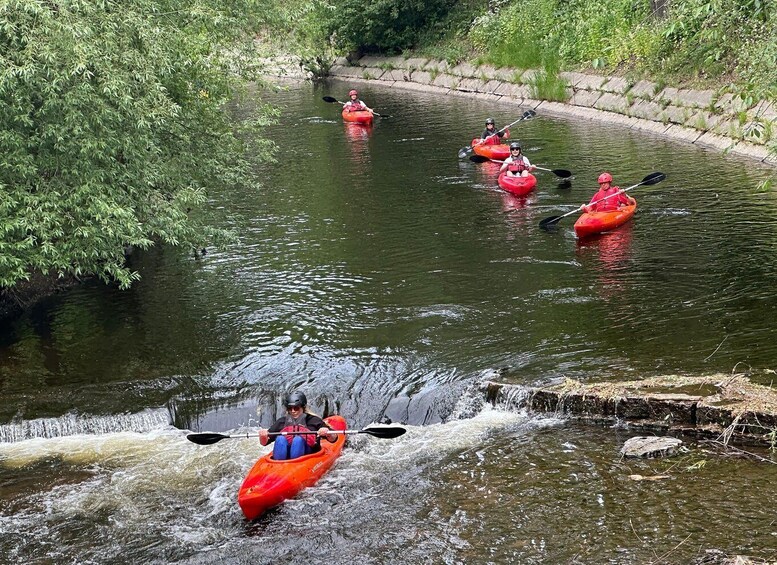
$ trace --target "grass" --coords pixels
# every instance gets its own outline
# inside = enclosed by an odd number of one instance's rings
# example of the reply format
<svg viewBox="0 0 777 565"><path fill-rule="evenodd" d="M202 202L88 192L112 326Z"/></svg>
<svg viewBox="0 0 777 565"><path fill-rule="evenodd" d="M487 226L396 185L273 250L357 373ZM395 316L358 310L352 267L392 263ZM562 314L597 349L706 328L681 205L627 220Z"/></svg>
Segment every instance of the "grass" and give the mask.
<svg viewBox="0 0 777 565"><path fill-rule="evenodd" d="M473 54L472 47L464 41L450 41L438 44L425 46L420 48L416 51L416 55L433 59L446 61L449 66L455 66L461 62L469 59Z"/></svg>
<svg viewBox="0 0 777 565"><path fill-rule="evenodd" d="M568 101L570 97L568 92L569 82L558 76L558 74L548 70L543 70L536 73L535 76L527 81L532 97L539 100L545 100L563 102Z"/></svg>

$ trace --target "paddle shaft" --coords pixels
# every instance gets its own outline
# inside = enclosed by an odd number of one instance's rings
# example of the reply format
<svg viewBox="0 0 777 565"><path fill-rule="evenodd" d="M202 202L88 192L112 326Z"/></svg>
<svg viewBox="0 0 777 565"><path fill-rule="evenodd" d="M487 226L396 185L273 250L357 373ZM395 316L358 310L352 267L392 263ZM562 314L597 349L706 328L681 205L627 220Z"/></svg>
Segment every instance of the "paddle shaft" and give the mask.
<svg viewBox="0 0 777 565"><path fill-rule="evenodd" d="M404 434L407 430L402 427L395 426L393 427L370 427L360 430L330 430L327 435L332 434L366 434L383 439L390 439L398 437ZM251 433L229 435L209 432L203 433L193 433L186 436L188 440L201 445L209 445L225 439L239 439L255 437L259 437L259 434L255 432ZM295 431L293 432L272 432L267 435L274 437L280 436L309 435L313 434L318 435L318 431Z"/></svg>
<svg viewBox="0 0 777 565"><path fill-rule="evenodd" d="M268 433L268 437L303 435L317 435L319 431L289 431L287 432L272 432ZM242 438L259 437L259 433L248 433L242 434L224 435L224 438ZM368 433L361 430L330 430L327 435L330 434L343 434Z"/></svg>
<svg viewBox="0 0 777 565"><path fill-rule="evenodd" d="M550 169L542 167L536 165L532 165L533 168L536 169L550 172L557 176L561 178L568 178L572 176L572 172L567 170L561 169ZM470 157L470 160L477 163L489 161L496 163L503 164L506 162L503 160L493 159L478 155L474 155Z"/></svg>
<svg viewBox="0 0 777 565"><path fill-rule="evenodd" d="M550 169L538 166L537 165L533 165L536 169L550 172L557 176L564 178L567 178L572 175L571 171L559 169Z"/></svg>
<svg viewBox="0 0 777 565"><path fill-rule="evenodd" d="M626 188L607 196L589 203L588 206L595 204L607 199L629 191L639 186L646 185L652 185L665 180L666 176L663 172L655 172L646 176L641 182ZM539 223L540 228L545 229L555 225L562 219L578 212L584 208L587 204L584 204L579 207L571 211L560 216L552 216L544 219Z"/></svg>
<svg viewBox="0 0 777 565"><path fill-rule="evenodd" d="M473 145L468 146L460 149L458 154L459 158L464 158L472 151L474 146L483 144L485 141L509 128L511 126L523 120L533 117L537 113L532 110L527 110L522 116L522 117L494 133L489 135L485 138L479 140Z"/></svg>
<svg viewBox="0 0 777 565"><path fill-rule="evenodd" d="M553 218L553 222L548 222L548 224L554 224L559 222L563 218L579 212L581 210L588 205L593 205L615 196L642 185L643 183L638 184L621 190L613 194L609 195L605 197L589 203L590 204L584 204L573 210L560 216Z"/></svg>
<svg viewBox="0 0 777 565"><path fill-rule="evenodd" d="M488 139L503 132L512 126L518 123L523 120L530 118L534 115L527 110L520 118L504 127L496 132L482 139L478 143L478 145L484 143Z"/></svg>
<svg viewBox="0 0 777 565"><path fill-rule="evenodd" d="M607 196L589 203L581 205L580 207L573 211L560 217L568 216L582 209L586 206L594 205L599 203L610 198L615 197L623 193L627 192L644 184L644 181L642 182L626 188Z"/></svg>
<svg viewBox="0 0 777 565"><path fill-rule="evenodd" d="M332 103L338 103L344 106L347 102L343 102L332 97L326 96L322 98L325 102ZM377 116L380 117L385 117L380 114L376 112L373 109L372 113Z"/></svg>

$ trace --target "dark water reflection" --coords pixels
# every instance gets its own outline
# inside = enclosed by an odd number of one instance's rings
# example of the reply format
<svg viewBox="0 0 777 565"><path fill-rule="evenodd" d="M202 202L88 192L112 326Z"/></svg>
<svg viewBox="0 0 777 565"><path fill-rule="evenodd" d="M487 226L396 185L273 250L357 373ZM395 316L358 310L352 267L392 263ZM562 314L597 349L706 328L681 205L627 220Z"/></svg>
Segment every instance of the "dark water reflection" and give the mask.
<svg viewBox="0 0 777 565"><path fill-rule="evenodd" d="M258 193L239 187L212 196L209 213L217 224L235 229L239 242L198 259L174 249L155 249L131 259L144 278L127 293L92 283L53 298L0 328L0 432L4 438L63 437L0 445L0 529L4 534L0 553L24 560L43 553L55 560L133 561L264 562L284 556L405 563L432 562L649 562L691 536L672 556L674 562L688 562L704 547L766 555L777 547L767 492L774 478L763 464L710 457L707 465L659 483L630 481L627 475L659 473L675 463L624 464L615 456L621 439L609 431L585 430L506 413L480 414L473 420L455 420L468 386L494 367L511 383L546 383L560 378L619 379L673 373L695 375L746 369L768 385L776 356L777 209L773 193L754 190L773 171L687 145L607 126L543 115L512 128L534 164L574 171L571 186L562 187L551 173L540 173L537 191L522 199L496 189L497 165L458 160L456 156L489 114L505 125L524 110L515 106L367 87L360 93L378 112L392 116L368 128L343 124L336 107L320 97L348 90L345 83L315 86L296 84L267 98L283 107L283 123L268 132L279 146L278 162L258 172L265 185ZM282 393L304 387L317 411L343 413L355 428L385 416L417 426L399 442L356 442L319 489L246 529L233 498L238 485L259 450L246 442L196 449L173 430L158 429L168 418L181 428L221 430L265 425L275 418ZM640 207L633 221L616 232L582 242L574 238L573 217L563 219L556 234L537 229L540 219L568 211L591 198L598 173L607 168L624 187L659 169L669 176L658 186L633 190ZM299 510L328 526L320 531L288 527ZM77 415L94 416L94 425L70 424ZM68 527L76 519L83 522L77 536ZM42 515L50 532L36 534Z"/></svg>

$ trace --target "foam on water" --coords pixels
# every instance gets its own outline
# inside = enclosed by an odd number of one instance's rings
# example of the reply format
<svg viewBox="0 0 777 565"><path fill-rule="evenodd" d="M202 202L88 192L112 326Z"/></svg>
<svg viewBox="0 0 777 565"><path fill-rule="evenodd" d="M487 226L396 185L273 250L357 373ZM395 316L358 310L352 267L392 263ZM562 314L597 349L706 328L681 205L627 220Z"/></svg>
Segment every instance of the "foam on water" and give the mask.
<svg viewBox="0 0 777 565"><path fill-rule="evenodd" d="M0 514L0 529L15 534L0 544L0 549L24 559L30 547L42 548L52 541L57 548L48 553L50 558L67 560L75 554L88 561L90 555L120 555L123 548L137 560L176 551L191 554L220 547L242 531L244 522L235 497L245 472L266 449L251 439L226 440L210 446L199 446L186 441L184 432L170 427L145 433L127 432L28 440L0 445L0 471L42 473L48 476L55 461L54 472L64 465L71 476L75 469L80 478L40 485L36 491L20 490L10 498L15 512ZM455 452L476 448L491 434L506 427L518 429L531 420L523 413L498 411L486 406L476 417L423 427L409 426L406 434L394 440L381 440L367 436L352 436L336 467L313 489L308 489L283 512L293 511L298 504L315 514L362 502L375 495L374 485L392 481L402 482ZM422 491L426 481L421 481L411 488Z"/></svg>

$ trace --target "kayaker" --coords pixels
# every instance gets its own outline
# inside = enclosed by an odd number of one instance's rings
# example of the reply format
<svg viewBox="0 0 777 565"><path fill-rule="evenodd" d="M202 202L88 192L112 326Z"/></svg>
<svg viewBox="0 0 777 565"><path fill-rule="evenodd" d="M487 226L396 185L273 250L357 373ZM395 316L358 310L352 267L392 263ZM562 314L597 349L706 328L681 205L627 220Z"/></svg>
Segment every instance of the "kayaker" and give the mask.
<svg viewBox="0 0 777 565"><path fill-rule="evenodd" d="M495 127L495 119L490 117L485 120L486 128L481 136L481 143L489 145L492 144L499 144L502 138L509 137L509 130L497 131Z"/></svg>
<svg viewBox="0 0 777 565"><path fill-rule="evenodd" d="M287 395L285 399L286 415L278 420L267 429L260 429L259 436L261 445L266 445L274 441L273 459L278 460L293 459L319 450L321 437L331 442L337 441L337 435L332 433L321 418L307 410L307 399L303 392L294 392ZM317 435L311 434L283 436L270 436L269 433L280 432L297 432L300 431L318 431Z"/></svg>
<svg viewBox="0 0 777 565"><path fill-rule="evenodd" d="M631 199L624 194L618 186L611 186L612 180L611 174L607 172L603 172L598 178L599 188L587 205L584 205L580 208L587 213L613 211L622 206L631 204ZM594 204L597 200L599 202Z"/></svg>
<svg viewBox="0 0 777 565"><path fill-rule="evenodd" d="M500 173L505 171L507 176L518 177L527 177L530 171L532 171L536 169L522 153L521 145L517 142L512 142L510 145L510 155L504 162L500 169Z"/></svg>
<svg viewBox="0 0 777 565"><path fill-rule="evenodd" d="M364 102L358 99L358 91L354 89L349 91L349 101L343 105L343 109L347 112L363 111L367 111L373 114L373 110L368 107Z"/></svg>

